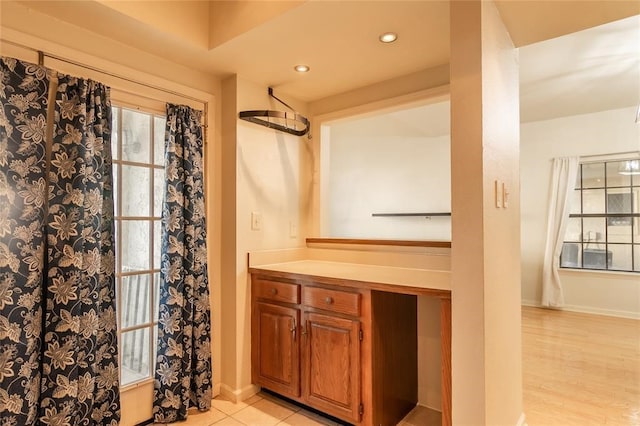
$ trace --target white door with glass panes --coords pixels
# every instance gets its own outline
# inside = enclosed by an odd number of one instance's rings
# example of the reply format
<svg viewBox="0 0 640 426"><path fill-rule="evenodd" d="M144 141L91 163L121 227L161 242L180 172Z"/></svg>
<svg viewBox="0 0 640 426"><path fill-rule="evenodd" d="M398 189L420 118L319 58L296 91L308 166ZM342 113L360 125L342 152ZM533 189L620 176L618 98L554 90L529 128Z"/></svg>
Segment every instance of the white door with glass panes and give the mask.
<svg viewBox="0 0 640 426"><path fill-rule="evenodd" d="M160 272L161 215L164 186L164 152L165 114L161 111L145 111L126 107L115 102L112 109L112 145L114 185L114 200L116 252L116 275L118 314L118 333L120 357L120 375L122 414L122 424L135 424L151 418L155 353L157 334L158 308L158 291Z"/></svg>

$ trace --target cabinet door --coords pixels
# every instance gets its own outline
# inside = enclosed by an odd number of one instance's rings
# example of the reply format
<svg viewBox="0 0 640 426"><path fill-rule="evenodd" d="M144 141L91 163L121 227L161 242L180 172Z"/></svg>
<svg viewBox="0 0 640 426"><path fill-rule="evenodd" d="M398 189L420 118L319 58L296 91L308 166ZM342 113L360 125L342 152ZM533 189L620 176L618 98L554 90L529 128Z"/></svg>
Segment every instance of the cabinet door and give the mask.
<svg viewBox="0 0 640 426"><path fill-rule="evenodd" d="M297 325L299 324L300 311L298 309L259 302L255 302L252 320L252 366L253 382L286 396L295 397L300 397L300 375L299 361L300 357Z"/></svg>
<svg viewBox="0 0 640 426"><path fill-rule="evenodd" d="M361 386L360 379L360 322L321 314L307 312L304 317L303 358L303 399L311 406L329 414L356 423L360 421Z"/></svg>

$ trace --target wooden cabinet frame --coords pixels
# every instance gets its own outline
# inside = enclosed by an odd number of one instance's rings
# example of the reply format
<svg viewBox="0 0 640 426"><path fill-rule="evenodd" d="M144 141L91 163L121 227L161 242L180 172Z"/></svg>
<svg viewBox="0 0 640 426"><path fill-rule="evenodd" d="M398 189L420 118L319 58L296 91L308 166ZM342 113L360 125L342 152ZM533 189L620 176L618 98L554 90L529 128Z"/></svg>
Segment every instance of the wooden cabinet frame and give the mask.
<svg viewBox="0 0 640 426"><path fill-rule="evenodd" d="M280 272L257 268L250 268L252 280L252 377L254 383L294 400L356 425L396 425L417 403L417 296L439 297L441 310L442 394L442 426L451 426L451 304L450 291L380 284ZM287 318L297 318L297 332L291 332L297 339L291 354L292 360L298 354L298 386L289 386L296 374L285 374L283 365L269 361L261 365L261 315L277 315L267 320L274 324L280 324L278 332L266 331L267 335L279 336L286 343L281 330L291 323ZM322 345L339 345L340 354L335 358L349 367L335 374L348 374L343 381L349 385L335 391L326 391L328 384L337 380L330 371L319 381L314 379L315 364L311 357L323 355ZM271 370L277 381L260 371ZM273 356L273 349L269 347L267 356Z"/></svg>

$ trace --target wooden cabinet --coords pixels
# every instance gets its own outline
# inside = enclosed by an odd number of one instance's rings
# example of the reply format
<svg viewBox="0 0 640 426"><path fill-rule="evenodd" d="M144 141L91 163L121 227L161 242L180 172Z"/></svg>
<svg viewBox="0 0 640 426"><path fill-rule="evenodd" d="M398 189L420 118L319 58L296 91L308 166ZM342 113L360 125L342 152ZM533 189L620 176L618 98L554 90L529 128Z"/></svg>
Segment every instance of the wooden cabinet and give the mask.
<svg viewBox="0 0 640 426"><path fill-rule="evenodd" d="M253 362L253 380L275 391L293 397L300 396L300 378L298 332L298 328L300 313L298 309L266 303L258 302L255 306L253 321L255 322L255 330L253 342L259 355Z"/></svg>
<svg viewBox="0 0 640 426"><path fill-rule="evenodd" d="M358 425L396 425L417 403L417 310L416 297L342 285L335 280L325 283L318 279L288 278L262 271L252 273L252 380L258 385L350 423Z"/></svg>
<svg viewBox="0 0 640 426"><path fill-rule="evenodd" d="M304 316L303 369L303 396L306 403L328 414L356 423L360 421L361 388L360 373L360 324L358 320L346 319L328 315L307 312Z"/></svg>

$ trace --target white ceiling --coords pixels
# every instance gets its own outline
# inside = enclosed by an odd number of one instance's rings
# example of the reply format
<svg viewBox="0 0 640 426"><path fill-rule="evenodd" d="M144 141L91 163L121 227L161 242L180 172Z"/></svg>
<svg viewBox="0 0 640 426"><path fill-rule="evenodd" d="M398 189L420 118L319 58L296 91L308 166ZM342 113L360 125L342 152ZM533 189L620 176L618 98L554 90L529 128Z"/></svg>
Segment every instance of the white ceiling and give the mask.
<svg viewBox="0 0 640 426"><path fill-rule="evenodd" d="M520 96L522 122L545 120L565 116L636 106L640 106L640 15L519 48L521 89ZM398 136L437 137L450 133L449 102L441 102L357 119L359 132L365 127L374 134L382 133Z"/></svg>
<svg viewBox="0 0 640 426"><path fill-rule="evenodd" d="M221 78L235 74L306 102L311 102L375 83L449 63L449 2L432 0L352 0L348 1L316 0L294 2L268 1L138 1L116 2L108 0L64 1L21 1L1 0L0 4L2 25L88 53L120 58L122 64L162 76L163 69L139 58L149 58L149 54ZM556 0L518 1L508 0L495 2L516 45L521 47L521 117L526 121L638 104L640 75L640 2L636 0ZM388 29L399 33L398 41L390 45L379 44L377 36ZM59 24L52 28L36 24L38 15L51 17ZM311 65L311 73L295 74L293 66L299 63ZM630 16L620 21L559 38L551 38ZM212 43L216 29L225 36Z"/></svg>
<svg viewBox="0 0 640 426"><path fill-rule="evenodd" d="M521 117L522 121L534 121L557 117L640 105L640 16L634 16L614 22L520 48L520 85Z"/></svg>
<svg viewBox="0 0 640 426"><path fill-rule="evenodd" d="M249 80L271 86L305 101L312 101L399 76L447 63L449 55L448 35L448 3L440 1L310 1L226 43L210 52L212 64L223 73L239 73ZM378 41L378 34L391 30L399 32L399 39L391 45L384 45ZM299 63L310 65L311 71L307 74L296 74L292 68Z"/></svg>

